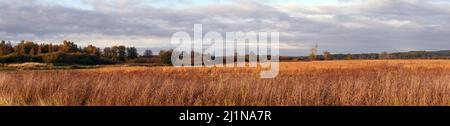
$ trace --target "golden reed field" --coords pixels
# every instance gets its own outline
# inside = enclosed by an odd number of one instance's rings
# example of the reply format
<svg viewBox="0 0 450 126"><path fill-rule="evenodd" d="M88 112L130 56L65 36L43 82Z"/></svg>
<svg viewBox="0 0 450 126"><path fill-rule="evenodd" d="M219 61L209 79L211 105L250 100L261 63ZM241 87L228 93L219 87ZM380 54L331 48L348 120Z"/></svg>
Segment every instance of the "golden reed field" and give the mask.
<svg viewBox="0 0 450 126"><path fill-rule="evenodd" d="M0 105L63 106L67 105L74 106L183 106L279 106L362 106L370 105L381 106L432 106L450 106L450 60L381 60L379 61L337 61L281 63L280 75L273 79L259 79L259 70L251 68L182 68L160 67L120 67L85 70L9 71L0 72Z"/></svg>

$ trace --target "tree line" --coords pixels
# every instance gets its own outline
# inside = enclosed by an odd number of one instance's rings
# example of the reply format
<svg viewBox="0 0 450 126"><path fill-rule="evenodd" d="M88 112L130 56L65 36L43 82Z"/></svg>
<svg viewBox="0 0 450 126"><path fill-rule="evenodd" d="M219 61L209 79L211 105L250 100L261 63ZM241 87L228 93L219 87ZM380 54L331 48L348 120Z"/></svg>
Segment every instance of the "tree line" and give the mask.
<svg viewBox="0 0 450 126"><path fill-rule="evenodd" d="M309 56L299 57L303 60L344 60L365 59L369 60L382 59L450 59L450 50L442 50L440 51L419 51L399 52L390 53L386 52L378 53L374 53L348 54L332 54L328 51L324 51L322 55L318 55L312 54Z"/></svg>
<svg viewBox="0 0 450 126"><path fill-rule="evenodd" d="M84 46L86 47L79 46L73 42L69 41L64 41L60 44L42 43L41 44L30 41L22 41L19 43L14 45L3 40L0 43L0 63L12 63L35 62L41 62L57 64L68 64L91 65L105 64L122 63L133 60L136 62L149 63L153 63L157 62L167 64L171 64L171 56L173 52L172 50L161 50L158 57L154 57L152 50L146 50L143 56L139 56L136 48L123 46L123 45L108 47L101 49L92 45ZM295 57L280 57L280 61L285 61L302 60L306 61L317 60L342 60L365 59L450 59L450 50L436 51L415 51L390 53L386 52L378 53L348 54L333 54L325 50L322 55L318 55L318 44L315 47L311 49L311 53L309 56ZM239 55L237 53L234 57L235 61ZM247 62L249 55L244 55ZM225 57L214 57L217 58L227 58Z"/></svg>
<svg viewBox="0 0 450 126"><path fill-rule="evenodd" d="M317 52L319 47L317 43L312 49L311 47L311 52L309 56L304 56L299 58L302 60L307 60L311 61L318 60L343 60L364 59L368 60L381 59L450 59L450 50L432 51L420 51L398 52L392 53L386 52L378 53L374 53L348 54L332 54L332 53L328 51L324 51L322 55L318 55ZM284 59L286 59L291 60L295 58L291 57L284 57Z"/></svg>
<svg viewBox="0 0 450 126"><path fill-rule="evenodd" d="M90 64L95 64L112 63L123 62L127 60L134 59L139 57L136 47L127 47L122 45L118 46L107 47L102 50L96 46L90 45L83 47L79 46L73 42L69 41L64 41L60 44L40 44L30 41L22 41L18 44L14 45L9 42L2 40L0 43L0 62L4 63L15 62L57 62L49 59L60 60L68 60L78 62L76 58L82 58L80 60L84 60ZM71 63L67 61L66 63Z"/></svg>

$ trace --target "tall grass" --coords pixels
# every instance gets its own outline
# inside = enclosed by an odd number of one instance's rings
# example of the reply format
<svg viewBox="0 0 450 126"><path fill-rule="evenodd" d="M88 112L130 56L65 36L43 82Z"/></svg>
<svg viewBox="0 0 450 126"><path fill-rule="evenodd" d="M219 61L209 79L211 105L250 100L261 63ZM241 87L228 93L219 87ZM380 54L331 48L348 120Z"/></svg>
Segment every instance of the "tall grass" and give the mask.
<svg viewBox="0 0 450 126"><path fill-rule="evenodd" d="M258 70L247 68L180 68L158 67L151 68L141 67L106 68L91 70L57 71L14 71L0 72L0 105L36 105L40 106L55 105L63 105L78 106L82 105L95 106L115 106L119 105L148 106L199 106L203 105L216 106L254 105L259 106L271 105L278 106L326 106L343 105L348 106L353 105L404 105L408 106L425 105L439 105L446 106L450 105L450 60L415 60L401 61L394 60L392 61L345 61L294 63L282 63L280 74L276 79L260 79Z"/></svg>

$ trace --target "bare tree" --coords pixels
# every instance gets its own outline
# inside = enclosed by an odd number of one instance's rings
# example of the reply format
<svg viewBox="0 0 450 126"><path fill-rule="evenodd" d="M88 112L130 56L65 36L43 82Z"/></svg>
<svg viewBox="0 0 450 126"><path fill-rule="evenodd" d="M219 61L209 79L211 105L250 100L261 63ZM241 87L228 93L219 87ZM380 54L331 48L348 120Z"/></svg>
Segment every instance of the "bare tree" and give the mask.
<svg viewBox="0 0 450 126"><path fill-rule="evenodd" d="M312 61L313 61L317 59L318 44L316 42L316 45L312 48L311 48L310 52L311 50L310 59Z"/></svg>
<svg viewBox="0 0 450 126"><path fill-rule="evenodd" d="M144 57L152 57L153 55L153 54L152 50L145 50L144 55Z"/></svg>

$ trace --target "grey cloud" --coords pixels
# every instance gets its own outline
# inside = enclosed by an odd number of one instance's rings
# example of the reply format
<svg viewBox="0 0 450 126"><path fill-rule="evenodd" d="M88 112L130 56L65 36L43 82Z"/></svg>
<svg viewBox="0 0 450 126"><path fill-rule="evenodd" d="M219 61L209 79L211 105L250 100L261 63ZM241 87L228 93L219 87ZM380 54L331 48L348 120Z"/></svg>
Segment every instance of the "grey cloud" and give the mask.
<svg viewBox="0 0 450 126"><path fill-rule="evenodd" d="M164 47L168 45L167 41L173 32L182 31L192 32L194 24L203 24L204 31L216 31L222 33L236 31L281 31L281 42L287 45L298 47L298 49L288 49L281 51L288 55L306 55L308 46L318 42L323 50L342 53L353 52L369 52L449 49L450 45L449 27L450 17L450 4L439 4L414 0L371 0L354 4L339 6L303 6L284 8L253 1L235 1L230 4L222 4L181 8L152 7L135 0L117 0L111 4L104 1L85 0L86 4L93 6L92 10L79 9L55 5L46 5L38 4L32 0L18 0L30 2L32 4L25 4L18 2L0 2L0 39L14 40L19 39L38 39L58 41L62 39L70 39L74 38L95 40L109 38L130 43L135 42L137 46L143 43L151 43ZM347 0L343 3L351 2L355 0ZM183 1L187 4L191 1Z"/></svg>
<svg viewBox="0 0 450 126"><path fill-rule="evenodd" d="M327 22L314 22L307 24L295 24L299 27L313 25L305 29L296 31L316 34L316 36L303 36L296 39L302 41L317 41L323 44L325 49L330 50L334 50L340 52L366 52L395 51L420 50L432 50L447 49L450 47L449 26L446 22L450 22L449 10L440 5L427 2L400 0L380 0L354 5L350 5L343 7L329 6L317 7L322 11L310 11L304 8L299 8L293 12L299 13L308 12L307 15L321 15L328 14L334 17ZM298 18L305 18L305 16L301 16Z"/></svg>

